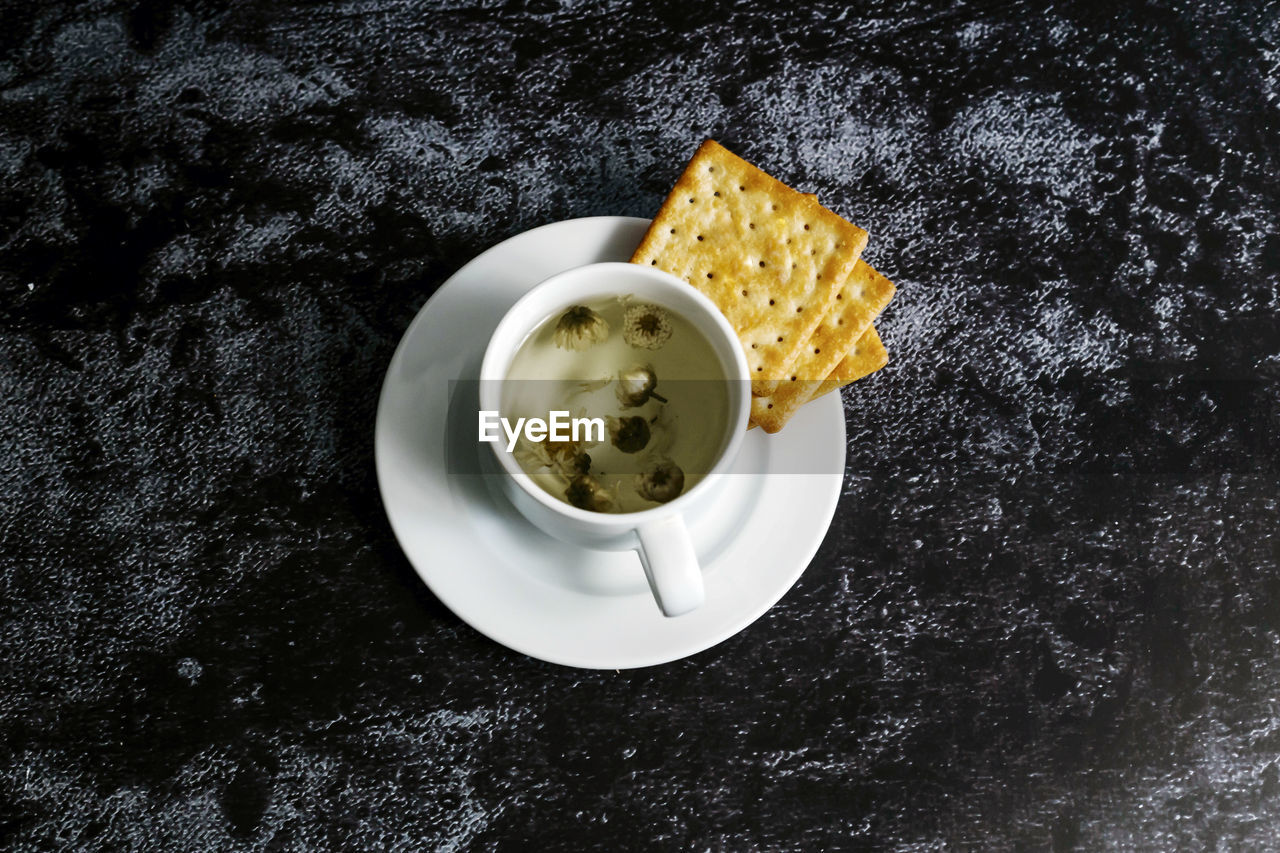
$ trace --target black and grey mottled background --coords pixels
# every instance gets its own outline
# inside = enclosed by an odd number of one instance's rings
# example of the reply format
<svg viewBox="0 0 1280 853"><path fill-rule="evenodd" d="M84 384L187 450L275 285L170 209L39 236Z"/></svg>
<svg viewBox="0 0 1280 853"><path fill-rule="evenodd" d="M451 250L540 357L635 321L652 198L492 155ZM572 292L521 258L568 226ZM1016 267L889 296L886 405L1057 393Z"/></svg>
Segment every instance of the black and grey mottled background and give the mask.
<svg viewBox="0 0 1280 853"><path fill-rule="evenodd" d="M10 849L485 849L528 842L534 849L1276 849L1280 835L1280 452L1280 7L1275 3L823 3L771 10L759 3L128 2L10 3L0 5L0 836ZM421 585L392 540L376 494L371 455L376 388L401 332L435 287L476 252L536 224L595 214L651 215L698 142L711 135L870 230L869 258L901 288L882 323L892 365L846 392L850 456L844 500L817 560L784 601L745 633L690 660L636 673L590 673L544 665L491 644L452 616Z"/></svg>

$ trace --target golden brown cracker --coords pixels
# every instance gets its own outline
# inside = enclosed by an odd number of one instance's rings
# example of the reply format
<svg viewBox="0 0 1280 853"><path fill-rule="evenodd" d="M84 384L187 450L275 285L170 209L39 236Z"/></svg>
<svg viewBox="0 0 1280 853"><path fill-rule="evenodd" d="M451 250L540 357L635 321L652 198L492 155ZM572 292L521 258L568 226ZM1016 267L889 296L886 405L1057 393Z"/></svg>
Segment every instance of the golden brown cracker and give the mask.
<svg viewBox="0 0 1280 853"><path fill-rule="evenodd" d="M746 353L754 395L770 395L787 376L809 337L835 301L841 284L849 277L867 241L867 232L822 207L814 197L799 193L723 148L711 139L701 145L663 205L631 259L634 263L652 265L683 278L715 302L737 333Z"/></svg>
<svg viewBox="0 0 1280 853"><path fill-rule="evenodd" d="M802 404L813 397L820 386L853 348L895 293L893 283L860 259L838 293L835 303L810 336L804 349L791 367L791 374L770 395L752 397L752 420L770 433L778 431Z"/></svg>
<svg viewBox="0 0 1280 853"><path fill-rule="evenodd" d="M854 349L839 363L827 380L823 382L808 400L812 400L866 377L887 365L889 358L889 354L873 325L864 334L855 345Z"/></svg>
<svg viewBox="0 0 1280 853"><path fill-rule="evenodd" d="M874 325L863 334L827 378L818 383L810 396L793 404L780 423L774 424L769 417L773 412L766 407L765 424L756 422L754 406L751 415L750 430L760 426L767 432L775 433L806 403L876 372L888 363L888 353Z"/></svg>
<svg viewBox="0 0 1280 853"><path fill-rule="evenodd" d="M828 377L820 383L812 395L794 407L791 414L802 405L869 375L877 371L888 363L888 353L881 340L875 327L871 325L855 344L853 349L844 357ZM750 423L750 429L759 426L753 417Z"/></svg>

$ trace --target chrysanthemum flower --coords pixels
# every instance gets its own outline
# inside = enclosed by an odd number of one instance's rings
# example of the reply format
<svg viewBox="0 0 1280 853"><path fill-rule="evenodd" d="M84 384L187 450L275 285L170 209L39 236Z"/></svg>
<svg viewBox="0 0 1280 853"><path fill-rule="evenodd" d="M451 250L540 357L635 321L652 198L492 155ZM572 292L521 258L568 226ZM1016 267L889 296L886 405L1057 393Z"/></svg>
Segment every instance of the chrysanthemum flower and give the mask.
<svg viewBox="0 0 1280 853"><path fill-rule="evenodd" d="M640 473L635 476L635 487L638 494L644 499L660 503L665 503L679 496L683 490L685 477L683 471L672 461L664 457L654 458Z"/></svg>
<svg viewBox="0 0 1280 853"><path fill-rule="evenodd" d="M614 509L616 502L616 496L598 480L588 475L583 475L572 479L565 491L565 498L572 505L579 508L599 512L609 512Z"/></svg>
<svg viewBox="0 0 1280 853"><path fill-rule="evenodd" d="M619 372L616 393L620 406L624 409L643 406L651 397L665 403L666 398L656 393L657 377L651 365L637 364Z"/></svg>
<svg viewBox="0 0 1280 853"><path fill-rule="evenodd" d="M627 344L633 347L654 350L661 348L671 336L672 328L667 311L661 307L649 304L633 304L625 310L623 322L623 337Z"/></svg>
<svg viewBox="0 0 1280 853"><path fill-rule="evenodd" d="M567 309L557 322L554 337L556 347L578 351L584 350L607 339L609 331L608 322L591 308L578 304Z"/></svg>
<svg viewBox="0 0 1280 853"><path fill-rule="evenodd" d="M619 418L608 415L606 422L612 444L624 453L636 453L645 448L650 438L650 431L649 424L643 416L634 416Z"/></svg>

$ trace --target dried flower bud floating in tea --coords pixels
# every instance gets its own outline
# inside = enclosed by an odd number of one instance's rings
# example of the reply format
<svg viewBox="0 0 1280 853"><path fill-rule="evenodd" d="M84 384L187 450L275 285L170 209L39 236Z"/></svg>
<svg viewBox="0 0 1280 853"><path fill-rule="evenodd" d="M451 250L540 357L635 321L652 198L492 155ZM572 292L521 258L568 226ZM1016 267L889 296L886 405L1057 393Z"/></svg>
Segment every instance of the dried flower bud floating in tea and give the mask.
<svg viewBox="0 0 1280 853"><path fill-rule="evenodd" d="M683 490L685 477L682 469L669 459L659 458L649 463L641 473L636 475L635 486L637 493L644 499L661 503L665 503L679 496Z"/></svg>
<svg viewBox="0 0 1280 853"><path fill-rule="evenodd" d="M571 480L575 477L588 474L591 466L591 456L583 451L574 442L553 442L549 441L545 443L552 467L565 478Z"/></svg>
<svg viewBox="0 0 1280 853"><path fill-rule="evenodd" d="M624 453L635 453L646 448L650 438L650 431L649 424L643 416L634 416L619 418L608 416L606 422L612 444Z"/></svg>
<svg viewBox="0 0 1280 853"><path fill-rule="evenodd" d="M648 365L634 365L619 373L616 393L620 406L625 409L643 406L651 397L665 403L668 399L656 393L657 377L652 367Z"/></svg>
<svg viewBox="0 0 1280 853"><path fill-rule="evenodd" d="M612 510L614 505L614 495L597 480L589 475L582 475L573 479L565 491L565 499L572 505L581 509L599 512L608 512Z"/></svg>
<svg viewBox="0 0 1280 853"><path fill-rule="evenodd" d="M610 325L597 312L587 306L575 305L567 309L561 316L557 323L555 333L555 343L559 348L580 351L607 340Z"/></svg>
<svg viewBox="0 0 1280 853"><path fill-rule="evenodd" d="M632 347L654 350L661 348L672 335L672 325L667 311L659 306L644 304L635 304L626 309L623 321L623 339Z"/></svg>

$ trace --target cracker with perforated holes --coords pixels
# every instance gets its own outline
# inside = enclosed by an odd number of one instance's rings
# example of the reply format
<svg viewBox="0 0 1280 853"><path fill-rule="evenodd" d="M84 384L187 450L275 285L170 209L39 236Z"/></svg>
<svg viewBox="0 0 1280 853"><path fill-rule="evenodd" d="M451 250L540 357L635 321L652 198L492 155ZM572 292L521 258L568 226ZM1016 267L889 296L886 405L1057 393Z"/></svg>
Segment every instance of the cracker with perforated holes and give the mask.
<svg viewBox="0 0 1280 853"><path fill-rule="evenodd" d="M754 398L751 427L759 426L769 433L777 432L802 405L867 376L885 366L888 361L888 353L874 326L869 326L825 379L796 385L784 384L769 398ZM758 416L756 402L765 401L763 416ZM774 409L767 409L768 402L773 402ZM787 397L788 388L796 389Z"/></svg>
<svg viewBox="0 0 1280 853"><path fill-rule="evenodd" d="M842 388L875 372L887 365L889 359L889 355L875 327L871 326L856 343L854 348L836 367L826 381L821 384L809 400L816 399L832 391Z"/></svg>
<svg viewBox="0 0 1280 853"><path fill-rule="evenodd" d="M804 349L791 368L791 373L770 395L753 397L751 420L771 434L780 430L796 410L813 396L847 355L854 357L858 351L855 345L870 327L874 319L889 302L895 291L893 283L860 259L837 294L835 303L810 336ZM877 344L883 351L883 346L876 337Z"/></svg>
<svg viewBox="0 0 1280 853"><path fill-rule="evenodd" d="M807 341L835 301L841 285L849 277L867 241L867 232L821 206L816 199L794 190L723 148L711 139L701 145L662 206L631 260L636 263L656 266L687 281L715 302L740 337L752 375L752 393L760 397L774 392L805 347Z"/></svg>

